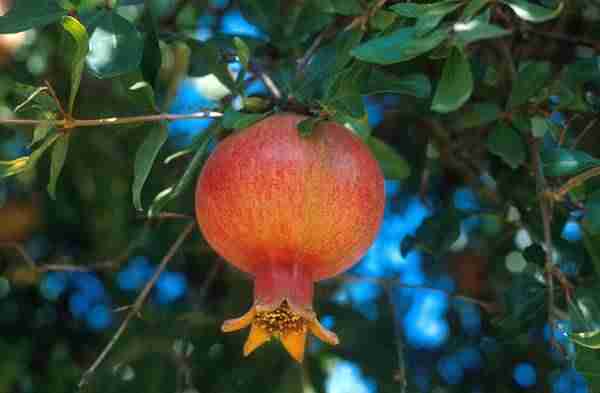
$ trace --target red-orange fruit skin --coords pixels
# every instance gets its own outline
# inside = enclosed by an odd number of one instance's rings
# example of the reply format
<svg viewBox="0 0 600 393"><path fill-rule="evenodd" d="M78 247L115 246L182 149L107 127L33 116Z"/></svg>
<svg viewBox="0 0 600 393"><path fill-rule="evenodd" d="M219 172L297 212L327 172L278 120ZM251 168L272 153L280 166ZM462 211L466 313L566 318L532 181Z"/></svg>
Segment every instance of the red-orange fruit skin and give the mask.
<svg viewBox="0 0 600 393"><path fill-rule="evenodd" d="M276 276L278 271L284 276L301 274L313 282L339 274L358 261L374 240L382 220L385 202L384 181L380 167L365 144L344 126L331 122L319 123L311 135L304 137L299 135L297 124L307 117L294 114L276 114L224 139L208 159L198 179L195 196L196 217L205 239L222 257L240 269L255 276L268 276L263 272L275 269L273 279L279 281ZM312 288L307 288L302 300L309 301L312 296ZM283 286L287 279L281 279Z"/></svg>

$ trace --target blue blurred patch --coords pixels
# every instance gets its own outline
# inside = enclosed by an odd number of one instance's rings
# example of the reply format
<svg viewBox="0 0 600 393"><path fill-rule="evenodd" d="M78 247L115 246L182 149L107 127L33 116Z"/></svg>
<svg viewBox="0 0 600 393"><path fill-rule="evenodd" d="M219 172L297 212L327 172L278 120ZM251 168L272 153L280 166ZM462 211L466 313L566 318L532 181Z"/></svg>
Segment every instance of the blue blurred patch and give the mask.
<svg viewBox="0 0 600 393"><path fill-rule="evenodd" d="M215 108L216 103L206 98L198 89L190 79L184 79L180 84L170 108L170 113L181 114L193 113L199 111L207 109ZM171 121L169 124L169 133L179 145L186 145L190 143L194 136L198 135L213 123L214 119L206 118L208 119L192 119Z"/></svg>
<svg viewBox="0 0 600 393"><path fill-rule="evenodd" d="M421 313L417 310L412 309L404 316L403 325L405 334L408 344L412 347L419 349L426 349L430 350L439 348L447 341L449 334L449 327L447 321L441 318L435 318Z"/></svg>
<svg viewBox="0 0 600 393"><path fill-rule="evenodd" d="M105 304L98 304L89 310L85 315L85 321L87 326L92 330L96 331L100 331L110 327L113 321L113 317L112 312L109 307Z"/></svg>
<svg viewBox="0 0 600 393"><path fill-rule="evenodd" d="M474 336L479 335L481 330L481 318L480 311L477 305L466 301L462 299L455 299L453 303L453 307L458 314L460 323L463 330L467 335Z"/></svg>
<svg viewBox="0 0 600 393"><path fill-rule="evenodd" d="M132 258L126 267L117 274L117 285L121 290L128 291L138 291L144 286L151 277L154 272L154 268L146 257L141 256L137 256Z"/></svg>
<svg viewBox="0 0 600 393"><path fill-rule="evenodd" d="M565 224L561 233L561 237L566 240L570 242L576 242L581 241L582 237L582 232L580 224L575 219L569 219Z"/></svg>
<svg viewBox="0 0 600 393"><path fill-rule="evenodd" d="M531 363L523 362L516 365L513 371L513 378L518 385L524 388L528 388L534 386L537 380L537 373L534 367Z"/></svg>
<svg viewBox="0 0 600 393"><path fill-rule="evenodd" d="M589 393L589 386L584 376L573 368L567 368L552 377L551 378L552 393Z"/></svg>
<svg viewBox="0 0 600 393"><path fill-rule="evenodd" d="M350 282L341 287L334 295L334 301L340 304L350 304L368 319L373 320L377 319L378 314L375 299L382 294L382 289L378 284L366 281L358 281L356 282Z"/></svg>
<svg viewBox="0 0 600 393"><path fill-rule="evenodd" d="M370 96L363 97L363 102L366 108L367 113L368 117L368 122L370 127L375 128L381 124L383 120L384 116L384 108L383 104L376 99Z"/></svg>
<svg viewBox="0 0 600 393"><path fill-rule="evenodd" d="M44 276L40 284L40 291L42 295L47 299L53 301L57 300L64 292L66 290L69 281L67 273L63 272L50 272Z"/></svg>
<svg viewBox="0 0 600 393"><path fill-rule="evenodd" d="M328 393L374 393L378 390L375 382L372 378L368 378L363 375L361 369L354 363L344 360L338 360L333 368L329 372L325 381L325 391Z"/></svg>
<svg viewBox="0 0 600 393"><path fill-rule="evenodd" d="M238 9L232 9L224 14L222 18L221 31L223 34L230 35L253 38L265 41L268 41L268 36L255 25L251 24L246 20Z"/></svg>
<svg viewBox="0 0 600 393"><path fill-rule="evenodd" d="M173 302L183 297L187 291L187 280L184 274L177 272L164 271L159 277L154 288L154 299L159 304L165 305Z"/></svg>
<svg viewBox="0 0 600 393"><path fill-rule="evenodd" d="M474 192L470 188L466 187L456 188L453 198L455 208L460 210L467 211L476 211L480 209L480 205L477 197Z"/></svg>
<svg viewBox="0 0 600 393"><path fill-rule="evenodd" d="M482 368L483 360L481 353L476 347L472 346L468 346L462 348L457 351L456 356L458 359L464 370L474 371Z"/></svg>
<svg viewBox="0 0 600 393"><path fill-rule="evenodd" d="M452 355L447 355L442 357L438 361L437 366L437 370L440 376L447 384L452 385L459 384L462 380L464 375L464 371L461 364L459 360L456 356Z"/></svg>
<svg viewBox="0 0 600 393"><path fill-rule="evenodd" d="M77 291L70 295L69 302L69 309L71 313L75 319L79 319L83 318L88 311L92 306L94 302L85 292L81 291Z"/></svg>
<svg viewBox="0 0 600 393"><path fill-rule="evenodd" d="M550 121L555 124L561 127L566 127L567 123L563 113L558 111L553 111L550 116Z"/></svg>
<svg viewBox="0 0 600 393"><path fill-rule="evenodd" d="M104 287L103 283L97 278L95 274L87 272L71 272L70 282L73 288L84 295L88 298L93 302L98 302L103 300L107 298L107 294Z"/></svg>

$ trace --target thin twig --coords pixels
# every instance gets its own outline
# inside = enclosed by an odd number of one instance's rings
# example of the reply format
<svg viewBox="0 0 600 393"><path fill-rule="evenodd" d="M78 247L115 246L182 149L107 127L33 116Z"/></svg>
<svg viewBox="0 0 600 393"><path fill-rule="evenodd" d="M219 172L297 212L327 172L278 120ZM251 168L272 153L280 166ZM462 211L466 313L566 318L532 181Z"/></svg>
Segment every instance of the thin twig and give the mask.
<svg viewBox="0 0 600 393"><path fill-rule="evenodd" d="M143 123L165 121L170 121L191 119L212 118L221 117L223 113L211 111L202 111L189 114L163 114L147 115L124 117L114 117L93 119L51 120L25 119L0 119L0 125L29 125L36 126L43 123L58 127L63 127L68 126L73 128L78 127L106 126L139 123Z"/></svg>
<svg viewBox="0 0 600 393"><path fill-rule="evenodd" d="M384 287L390 308L393 321L394 334L394 338L396 346L397 358L397 368L393 379L400 384L400 393L405 393L407 386L406 369L404 355L404 342L402 338L402 332L399 323L399 317L394 300L393 291L393 286L389 283L383 286Z"/></svg>
<svg viewBox="0 0 600 393"><path fill-rule="evenodd" d="M570 179L564 184L556 191L546 191L545 195L550 195L554 201L560 201L564 198L566 194L574 188L582 184L586 181L592 178L600 175L600 167L594 167Z"/></svg>
<svg viewBox="0 0 600 393"><path fill-rule="evenodd" d="M45 80L44 82L50 94L54 100L63 118L68 119L70 115L65 111L63 106L52 86L48 80Z"/></svg>
<svg viewBox="0 0 600 393"><path fill-rule="evenodd" d="M122 335L135 315L139 312L155 283L160 275L167 265L177 252L185 240L194 229L195 223L192 222L187 225L173 244L167 253L163 258L152 276L136 299L135 303L107 345L89 368L84 373L79 381L78 388L82 388L100 365L105 358Z"/></svg>
<svg viewBox="0 0 600 393"><path fill-rule="evenodd" d="M542 219L545 248L545 275L548 288L547 292L548 312L548 316L551 326L554 319L553 312L555 308L554 303L554 278L553 273L554 269L553 256L553 244L551 230L551 224L553 212L553 207L550 201L546 198L547 186L540 157L540 149L541 139L536 138L530 143L531 151L532 167L535 172L536 187L539 198L539 202Z"/></svg>
<svg viewBox="0 0 600 393"><path fill-rule="evenodd" d="M589 122L586 126L582 132L575 138L572 144L572 148L575 149L581 140L587 133L590 129L592 129L594 125L598 122L598 118L595 118Z"/></svg>

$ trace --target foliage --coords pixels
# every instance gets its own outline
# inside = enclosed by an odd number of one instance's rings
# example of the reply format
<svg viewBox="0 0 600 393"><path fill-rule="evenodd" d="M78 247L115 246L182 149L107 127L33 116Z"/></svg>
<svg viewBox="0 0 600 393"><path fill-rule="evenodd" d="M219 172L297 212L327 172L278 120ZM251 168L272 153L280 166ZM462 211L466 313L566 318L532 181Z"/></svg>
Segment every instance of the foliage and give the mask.
<svg viewBox="0 0 600 393"><path fill-rule="evenodd" d="M4 229L0 228L0 349L0 391L71 391L124 319L126 331L97 370L87 376L85 389L101 391L305 391L350 392L331 379L361 380L360 391L431 391L440 386L455 391L515 391L531 389L564 393L600 390L600 296L596 283L600 274L600 170L597 115L600 108L600 4L595 0L288 0L18 0L0 20L0 35L27 31L25 43L14 53L0 45L0 210ZM342 338L336 349L313 343L304 367L296 368L274 344L242 361L240 335L221 336L218 322L247 308L251 289L242 275L221 265L197 232L173 255L167 253L193 211L193 184L206 158L220 140L279 110L311 115L297 128L306 137L320 121L339 121L364 141L378 159L387 179L388 204L381 234L355 269L318 286L316 309ZM157 262L167 254L169 266L161 274ZM131 312L112 309L134 302ZM156 277L148 294L142 289Z"/></svg>

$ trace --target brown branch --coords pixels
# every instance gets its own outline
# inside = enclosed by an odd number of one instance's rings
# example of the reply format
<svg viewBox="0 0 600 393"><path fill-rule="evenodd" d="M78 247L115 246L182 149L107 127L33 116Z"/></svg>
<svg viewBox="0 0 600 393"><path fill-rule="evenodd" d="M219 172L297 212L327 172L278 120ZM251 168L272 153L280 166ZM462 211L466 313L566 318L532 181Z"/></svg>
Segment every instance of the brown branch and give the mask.
<svg viewBox="0 0 600 393"><path fill-rule="evenodd" d="M547 183L543 171L540 155L540 151L541 139L536 138L530 142L530 148L532 163L532 168L535 172L536 187L539 200L540 211L542 218L544 242L545 246L545 276L548 288L547 292L548 312L548 316L551 327L554 320L553 313L555 308L554 301L554 281L553 244L551 230L551 224L553 212L553 207L550 200L546 197L547 191Z"/></svg>
<svg viewBox="0 0 600 393"><path fill-rule="evenodd" d="M574 188L582 184L586 181L592 178L600 175L600 167L594 167L570 179L564 184L556 191L546 191L544 195L549 196L555 201L560 201L564 198L566 194Z"/></svg>
<svg viewBox="0 0 600 393"><path fill-rule="evenodd" d="M151 278L140 293L129 312L107 345L89 368L84 373L79 381L78 388L82 388L100 365L125 331L133 317L138 314L145 301L160 275L167 265L177 252L183 243L193 230L196 224L192 222L187 225L178 237L162 260Z"/></svg>
<svg viewBox="0 0 600 393"><path fill-rule="evenodd" d="M143 123L165 121L170 121L191 119L212 118L222 117L222 113L207 110L188 114L169 114L165 113L161 114L124 117L115 117L92 119L74 119L48 120L26 119L0 119L0 125L27 125L36 126L43 123L58 127L67 127L71 128L80 127L107 126L127 124Z"/></svg>

